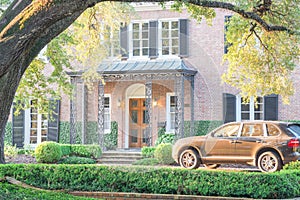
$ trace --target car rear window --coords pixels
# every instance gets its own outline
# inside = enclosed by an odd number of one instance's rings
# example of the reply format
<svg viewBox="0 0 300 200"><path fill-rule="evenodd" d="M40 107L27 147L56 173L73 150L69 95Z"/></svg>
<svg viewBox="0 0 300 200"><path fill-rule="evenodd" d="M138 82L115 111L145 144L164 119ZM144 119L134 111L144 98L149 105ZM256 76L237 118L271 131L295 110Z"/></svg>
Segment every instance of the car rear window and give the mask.
<svg viewBox="0 0 300 200"><path fill-rule="evenodd" d="M300 125L298 124L292 124L288 126L288 128L296 137L300 137Z"/></svg>

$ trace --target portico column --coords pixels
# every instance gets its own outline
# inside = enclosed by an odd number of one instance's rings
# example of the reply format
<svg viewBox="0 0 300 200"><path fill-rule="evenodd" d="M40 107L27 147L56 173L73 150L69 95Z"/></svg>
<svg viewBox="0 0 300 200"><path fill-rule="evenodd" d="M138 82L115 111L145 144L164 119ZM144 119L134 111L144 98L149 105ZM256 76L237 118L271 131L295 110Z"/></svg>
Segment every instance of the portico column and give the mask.
<svg viewBox="0 0 300 200"><path fill-rule="evenodd" d="M190 127L190 136L194 136L195 134L195 129L194 114L194 76L191 76L190 79L190 102L191 106L190 107L191 111L190 109L191 114Z"/></svg>
<svg viewBox="0 0 300 200"><path fill-rule="evenodd" d="M73 86L72 95L70 99L70 144L75 144L76 140L76 104L75 106L76 98L76 79L75 77L71 77L71 85Z"/></svg>
<svg viewBox="0 0 300 200"><path fill-rule="evenodd" d="M102 150L104 150L104 86L101 80L98 85L98 122L97 120L98 126L98 132L99 140L98 142Z"/></svg>
<svg viewBox="0 0 300 200"><path fill-rule="evenodd" d="M177 75L175 79L175 83L176 99L175 120L175 134L177 138L183 138L184 136L184 77L181 73L180 75Z"/></svg>
<svg viewBox="0 0 300 200"><path fill-rule="evenodd" d="M148 125L146 129L147 145L150 146L151 146L152 142L152 80L147 80L145 85L146 103L146 111L148 111L144 114L146 114L146 122Z"/></svg>

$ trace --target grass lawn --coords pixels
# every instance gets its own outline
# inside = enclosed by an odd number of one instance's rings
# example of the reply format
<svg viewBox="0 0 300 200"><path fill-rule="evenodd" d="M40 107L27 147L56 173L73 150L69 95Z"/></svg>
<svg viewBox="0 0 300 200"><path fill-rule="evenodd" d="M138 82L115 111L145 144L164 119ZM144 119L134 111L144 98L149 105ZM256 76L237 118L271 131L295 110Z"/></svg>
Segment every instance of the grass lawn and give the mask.
<svg viewBox="0 0 300 200"><path fill-rule="evenodd" d="M44 200L94 200L94 198L77 197L65 193L59 192L51 192L39 190L30 189L24 188L5 182L0 182L0 200L8 199L21 200L25 200L23 199L30 200L39 200L43 199Z"/></svg>

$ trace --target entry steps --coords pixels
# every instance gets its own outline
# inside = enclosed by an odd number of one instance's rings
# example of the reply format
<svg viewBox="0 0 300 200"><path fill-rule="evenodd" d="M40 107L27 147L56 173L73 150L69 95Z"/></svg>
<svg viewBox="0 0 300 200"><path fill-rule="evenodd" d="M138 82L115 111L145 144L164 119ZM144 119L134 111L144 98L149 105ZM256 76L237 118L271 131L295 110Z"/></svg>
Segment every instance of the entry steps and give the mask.
<svg viewBox="0 0 300 200"><path fill-rule="evenodd" d="M101 157L99 158L97 162L100 164L111 165L130 165L137 160L142 159L142 157L141 152L134 151L130 151L122 150L123 151L117 150L119 151L105 151L103 152Z"/></svg>

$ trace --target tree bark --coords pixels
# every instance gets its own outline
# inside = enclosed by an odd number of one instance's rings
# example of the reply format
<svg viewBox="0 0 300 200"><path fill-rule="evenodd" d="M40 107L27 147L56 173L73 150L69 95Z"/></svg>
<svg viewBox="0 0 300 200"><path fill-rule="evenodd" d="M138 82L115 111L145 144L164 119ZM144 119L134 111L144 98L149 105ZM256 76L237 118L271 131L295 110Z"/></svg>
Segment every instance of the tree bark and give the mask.
<svg viewBox="0 0 300 200"><path fill-rule="evenodd" d="M93 6L97 3L102 2L102 0L42 0L15 0L0 18L0 163L5 163L4 156L4 140L5 128L9 115L14 96L21 78L27 68L31 62L45 45L69 26L86 9ZM258 15L254 13L246 12L231 4L217 1L190 0L187 2L205 7L223 8L238 13L244 17L255 20L259 24L269 30L284 31L288 30L284 27L278 26L273 27L269 25ZM143 2L143 0L134 0L130 1L122 0L117 0L120 2ZM167 2L163 0L150 0L149 2Z"/></svg>

